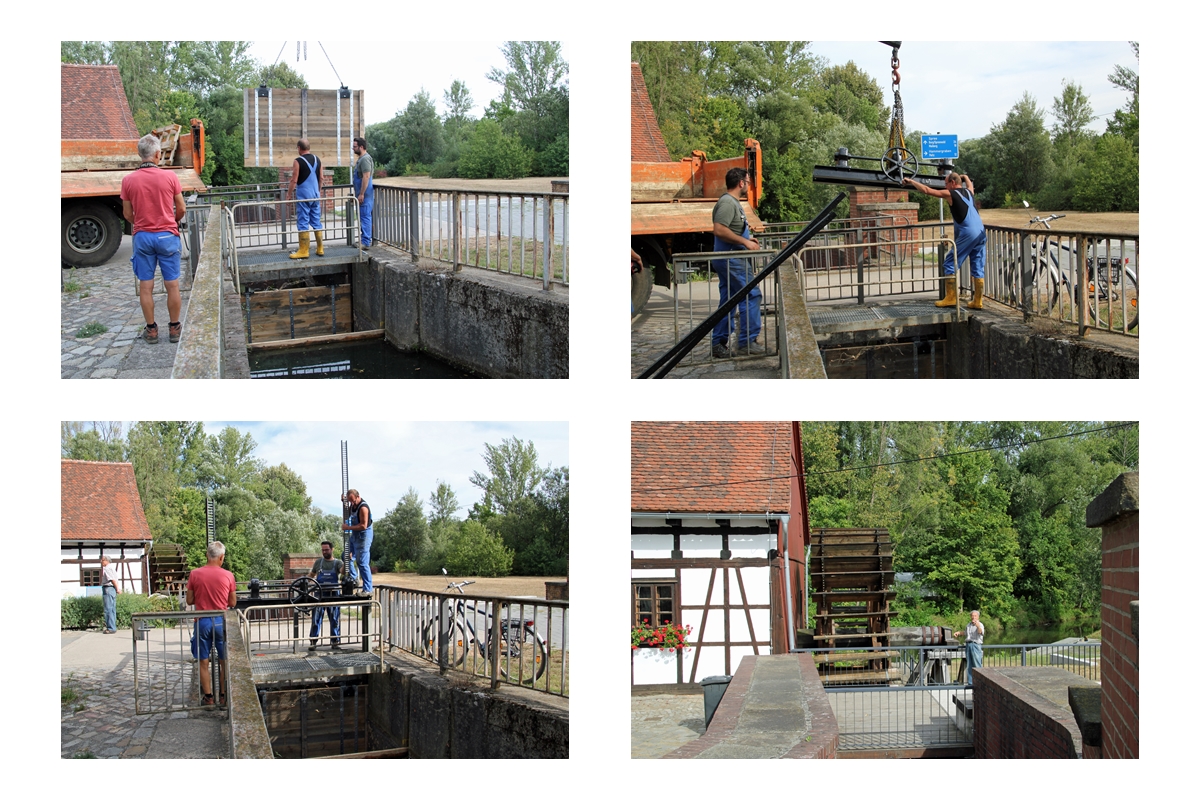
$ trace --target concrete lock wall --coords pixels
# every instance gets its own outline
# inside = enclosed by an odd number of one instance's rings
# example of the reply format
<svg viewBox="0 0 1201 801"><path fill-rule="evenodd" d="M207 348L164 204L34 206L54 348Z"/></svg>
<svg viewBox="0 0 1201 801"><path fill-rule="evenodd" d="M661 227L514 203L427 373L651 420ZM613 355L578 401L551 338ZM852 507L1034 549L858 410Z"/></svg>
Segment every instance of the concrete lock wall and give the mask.
<svg viewBox="0 0 1201 801"><path fill-rule="evenodd" d="M384 328L389 342L401 349L421 349L444 360L494 378L568 378L569 355L568 296L562 287L545 293L537 283L469 268L457 273L448 272L445 266L373 254L368 263L352 267L355 329Z"/></svg>
<svg viewBox="0 0 1201 801"><path fill-rule="evenodd" d="M946 360L947 378L1139 378L1139 361L1137 352L1130 353L1099 343L1060 335L1044 334L1020 321L977 312L966 324L946 326L947 332Z"/></svg>
<svg viewBox="0 0 1201 801"><path fill-rule="evenodd" d="M559 699L519 688L502 687L491 691L486 682L478 682L459 674L441 675L429 664L411 664L399 658L388 657L384 672L370 676L368 688L371 749L409 747L409 758L567 758L569 754L569 725L566 699Z"/></svg>

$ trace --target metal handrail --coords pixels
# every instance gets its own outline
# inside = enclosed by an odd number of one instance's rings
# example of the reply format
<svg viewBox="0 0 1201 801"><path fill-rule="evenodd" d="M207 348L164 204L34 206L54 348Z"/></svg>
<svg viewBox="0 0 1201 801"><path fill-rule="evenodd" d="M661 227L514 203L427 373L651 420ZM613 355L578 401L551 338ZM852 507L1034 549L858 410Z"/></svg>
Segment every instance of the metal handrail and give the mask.
<svg viewBox="0 0 1201 801"><path fill-rule="evenodd" d="M423 257L447 263L457 272L466 266L534 278L541 277L544 290L549 290L551 283L569 286L569 194L553 192L479 191L461 189L435 190L423 187L375 186L374 239L407 252L415 259Z"/></svg>
<svg viewBox="0 0 1201 801"><path fill-rule="evenodd" d="M183 672L191 673L196 660L191 654L190 637L185 638L184 633L191 634L193 628L178 625L184 621L193 621L203 618L224 618L224 610L187 611L135 613L131 615L131 631L133 651L135 714L150 714L167 711L184 711L207 708L201 703L190 703L191 698L200 698L199 672L195 673L195 685L188 679L186 688ZM228 698L228 676L219 669L219 659L211 659L212 685ZM162 633L162 646L157 662L150 642L151 633ZM163 703L160 708L154 706L154 690L162 690ZM142 700L143 690L148 690L146 705L143 709ZM160 622L171 622L169 626L149 625ZM169 642L171 632L175 632L175 643ZM145 682L141 677L144 668L148 676ZM153 675L156 666L160 667L157 676ZM155 678L160 679L159 686L155 687ZM187 701L173 700L186 697ZM226 704L227 718L230 706Z"/></svg>
<svg viewBox="0 0 1201 801"><path fill-rule="evenodd" d="M925 248L931 245L949 247L956 269L955 276L939 274L944 260L940 259L933 264L934 276L869 279L865 274L869 270L892 272L896 267L868 267L860 261L854 266L812 270L802 269L798 271L807 300L822 300L818 297L810 298L808 284L812 276L824 272L843 271L853 269L857 271L859 280L838 282L837 288L858 287L857 302L862 305L870 295L864 291L869 287L902 284L914 285L918 283L937 282L946 283L947 279L959 276L964 267L958 258L954 236L943 236L936 239L902 243L911 246L920 246L919 252L925 253ZM807 245L801 249L797 256L803 261L805 253L827 251L842 251L883 247L879 242L869 242ZM929 291L923 287L906 291L882 293L870 297L886 297ZM961 318L961 310L957 292L953 318L958 322ZM814 287L813 291L820 294L820 288Z"/></svg>
<svg viewBox="0 0 1201 801"><path fill-rule="evenodd" d="M382 627L386 644L438 665L440 671L457 670L488 678L494 689L504 683L511 683L554 695L568 696L568 637L569 603L538 598L433 592L377 585L375 589L382 605ZM515 626L523 637L529 625L545 645L547 662L541 675L531 679L523 674L525 659L512 663L510 649L501 647L509 642L502 626ZM456 606L461 600L464 604L464 615L469 617L472 631L466 631L458 638L449 635L458 628ZM479 649L486 643L492 645L481 658ZM432 644L425 638L435 634L438 642Z"/></svg>
<svg viewBox="0 0 1201 801"><path fill-rule="evenodd" d="M382 611L380 603L372 599L355 599L337 598L322 602L303 604L286 603L255 606L237 610L240 628L242 632L248 660L252 660L254 654L298 652L301 645L313 639L307 632L292 636L261 638L252 636L253 628L278 622L279 618L269 614L274 610L289 610L295 615L303 616L306 611L310 614L319 609L329 610L334 607L341 609L358 607L368 613L358 617L360 631L353 633L346 632L339 635L343 641L361 640L363 644L362 650L378 656L381 670L383 665L383 641L381 625ZM264 612L264 620L250 620L248 613ZM342 619L348 622L353 619L350 615L343 615ZM362 624L364 620L368 621L366 631ZM376 611L375 615L370 614L372 608Z"/></svg>

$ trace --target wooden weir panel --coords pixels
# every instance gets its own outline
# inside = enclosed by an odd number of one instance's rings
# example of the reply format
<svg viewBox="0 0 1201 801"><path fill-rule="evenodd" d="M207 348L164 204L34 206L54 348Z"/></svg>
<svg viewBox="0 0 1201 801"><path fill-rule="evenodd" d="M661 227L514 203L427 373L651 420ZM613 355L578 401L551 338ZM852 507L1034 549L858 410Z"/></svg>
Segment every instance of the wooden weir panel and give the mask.
<svg viewBox="0 0 1201 801"><path fill-rule="evenodd" d="M324 167L351 166L355 159L352 148L353 138L364 136L363 110L363 90L351 91L351 98L340 98L338 90L296 89L270 89L270 97L258 97L256 88L244 89L244 167L290 167L297 156L296 141L303 137L309 140L311 151L320 158Z"/></svg>
<svg viewBox="0 0 1201 801"><path fill-rule="evenodd" d="M895 595L892 586L894 580L892 546L887 531L882 529L815 529L811 535L810 578L816 610L814 638L819 647L851 646L856 647L883 647L889 644L890 619L895 615L888 606ZM887 660L882 656L870 660L859 669L837 669L839 683L890 682L894 677L886 668ZM819 663L819 670L825 675L827 666Z"/></svg>
<svg viewBox="0 0 1201 801"><path fill-rule="evenodd" d="M336 333L346 333L352 330L351 290L347 284L334 287L311 287L287 290L275 290L252 293L249 299L248 324L250 342L264 342ZM331 288L334 292L331 307Z"/></svg>

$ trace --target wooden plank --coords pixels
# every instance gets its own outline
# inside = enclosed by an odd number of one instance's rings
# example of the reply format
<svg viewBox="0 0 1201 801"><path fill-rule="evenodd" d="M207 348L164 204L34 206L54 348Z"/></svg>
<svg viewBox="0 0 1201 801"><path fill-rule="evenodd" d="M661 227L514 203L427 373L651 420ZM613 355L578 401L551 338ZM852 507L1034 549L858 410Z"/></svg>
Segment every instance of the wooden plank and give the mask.
<svg viewBox="0 0 1201 801"><path fill-rule="evenodd" d="M813 656L816 663L821 664L829 664L844 661L869 661L888 658L896 658L900 657L900 652L895 650L872 652L851 652L834 654L826 653L814 653Z"/></svg>
<svg viewBox="0 0 1201 801"><path fill-rule="evenodd" d="M247 350L261 350L280 349L338 342L345 342L385 338L385 332L382 328L369 331L360 331L321 336L248 343Z"/></svg>
<svg viewBox="0 0 1201 801"><path fill-rule="evenodd" d="M409 747L399 747L401 748L386 749L346 754L341 754L317 757L323 759L366 759L389 758L399 758L408 756Z"/></svg>

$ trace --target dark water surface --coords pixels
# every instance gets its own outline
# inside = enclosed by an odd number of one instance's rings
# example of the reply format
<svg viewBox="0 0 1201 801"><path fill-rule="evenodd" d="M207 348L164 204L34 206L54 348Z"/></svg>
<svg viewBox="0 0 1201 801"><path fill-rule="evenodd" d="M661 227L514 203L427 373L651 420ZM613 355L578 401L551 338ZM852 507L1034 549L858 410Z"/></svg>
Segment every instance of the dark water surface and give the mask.
<svg viewBox="0 0 1201 801"><path fill-rule="evenodd" d="M252 378L402 379L442 379L483 377L469 371L450 365L424 353L398 350L382 339L351 343L339 343L303 348L251 352L249 356Z"/></svg>

